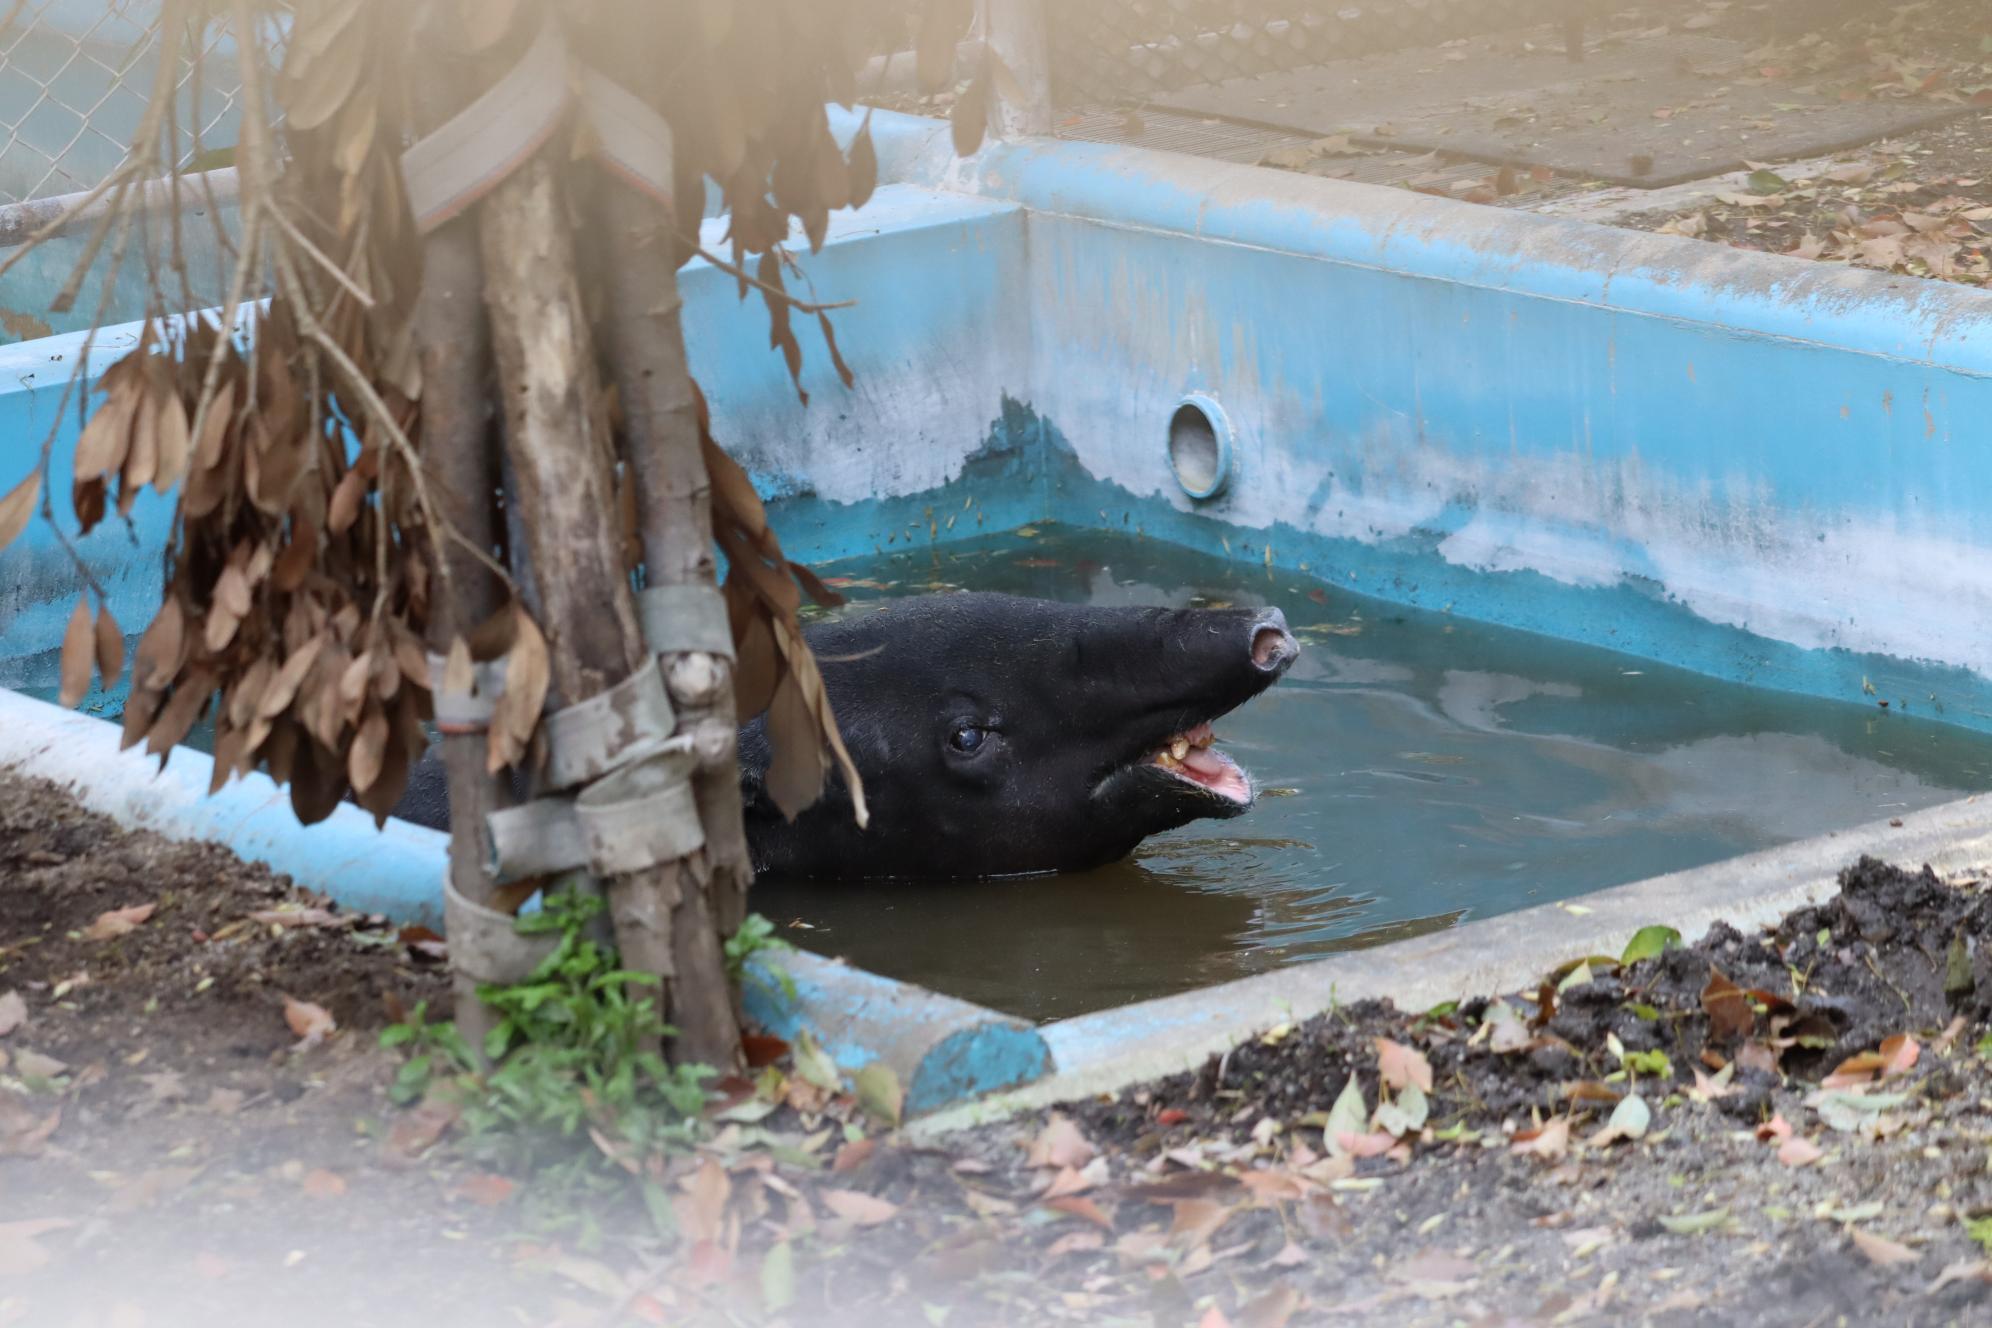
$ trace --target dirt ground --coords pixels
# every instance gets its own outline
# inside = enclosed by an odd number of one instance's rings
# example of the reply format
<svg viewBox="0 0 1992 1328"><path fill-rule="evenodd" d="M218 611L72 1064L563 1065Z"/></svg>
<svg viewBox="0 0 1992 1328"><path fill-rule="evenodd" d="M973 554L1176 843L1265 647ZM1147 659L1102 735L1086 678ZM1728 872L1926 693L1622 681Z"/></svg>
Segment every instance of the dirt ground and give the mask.
<svg viewBox="0 0 1992 1328"><path fill-rule="evenodd" d="M697 1146L641 1162L651 1203L619 1169L495 1172L447 1116L389 1105L396 1056L377 1049L377 1031L417 1000L448 1000L436 942L337 912L217 850L120 832L49 786L0 775L0 1324L159 1326L163 1324L1144 1324L1952 1324L1992 1319L1992 1074L1977 1039L1992 997L1991 904L1975 882L1946 882L1866 862L1849 871L1842 896L1761 936L1728 932L1623 965L1606 956L1522 996L1412 1016L1364 1005L1269 1033L1189 1075L924 1147L866 1117L846 1085L827 1093L796 1057L720 1088Z"/></svg>
<svg viewBox="0 0 1992 1328"><path fill-rule="evenodd" d="M1981 286L1992 284L1992 5L1980 0L1909 0L1905 3L1867 3L1862 0L1644 0L1592 20L1590 41L1637 48L1685 32L1737 39L1747 47L1746 66L1711 78L1707 102L1714 106L1741 88L1789 89L1794 104L1778 113L1805 114L1800 104L1820 97L1862 100L1915 99L1960 107L1960 116L1906 136L1835 154L1826 164L1792 169L1770 160L1741 187L1711 190L1692 205L1617 212L1609 223L1811 259ZM1267 152L1260 164L1307 173L1361 178L1478 203L1528 209L1546 197L1562 199L1607 188L1602 182L1572 180L1545 169L1504 169L1439 153L1409 159L1375 148L1352 147L1339 138L1308 143L1297 140ZM931 96L888 94L874 99L879 105L916 114L947 115L955 96L951 90ZM1561 47L1561 29L1553 26L1473 39L1494 49L1503 43ZM1389 160L1384 175L1351 166L1366 156ZM1061 119L1077 125L1089 108L1062 108Z"/></svg>

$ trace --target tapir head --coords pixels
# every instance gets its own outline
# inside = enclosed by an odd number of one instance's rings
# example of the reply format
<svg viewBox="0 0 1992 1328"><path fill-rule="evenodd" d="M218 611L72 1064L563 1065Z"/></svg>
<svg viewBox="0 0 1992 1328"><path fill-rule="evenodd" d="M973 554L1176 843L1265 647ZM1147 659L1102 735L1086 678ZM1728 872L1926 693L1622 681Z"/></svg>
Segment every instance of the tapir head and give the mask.
<svg viewBox="0 0 1992 1328"><path fill-rule="evenodd" d="M1280 610L1093 607L983 593L918 598L809 632L846 746L862 778L871 815L868 829L855 826L846 790L835 780L821 801L790 824L760 789L769 751L759 721L742 732L741 759L749 835L757 872L768 877L966 877L1091 868L1123 857L1144 838L1199 818L1237 816L1251 805L1255 792L1250 776L1214 746L1211 722L1265 690L1287 670L1299 651Z"/></svg>

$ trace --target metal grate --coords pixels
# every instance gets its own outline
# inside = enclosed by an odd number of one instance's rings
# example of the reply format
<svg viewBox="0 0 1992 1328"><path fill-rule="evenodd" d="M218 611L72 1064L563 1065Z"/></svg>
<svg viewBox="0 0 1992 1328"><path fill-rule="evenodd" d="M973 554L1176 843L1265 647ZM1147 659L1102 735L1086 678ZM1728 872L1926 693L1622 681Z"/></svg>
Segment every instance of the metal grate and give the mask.
<svg viewBox="0 0 1992 1328"><path fill-rule="evenodd" d="M1068 0L1046 7L1054 94L1061 105L1127 104L1185 88L1320 64L1331 60L1444 41L1483 32L1599 17L1612 6L1604 0L1351 0L1308 3L1304 0Z"/></svg>
<svg viewBox="0 0 1992 1328"><path fill-rule="evenodd" d="M90 189L121 163L160 73L159 5L141 0L20 0L0 13L0 203L17 203ZM197 33L190 33L172 75L179 103L178 123L191 131L173 147L180 167L196 166L198 156L234 145L239 97L233 43L224 17L217 15Z"/></svg>

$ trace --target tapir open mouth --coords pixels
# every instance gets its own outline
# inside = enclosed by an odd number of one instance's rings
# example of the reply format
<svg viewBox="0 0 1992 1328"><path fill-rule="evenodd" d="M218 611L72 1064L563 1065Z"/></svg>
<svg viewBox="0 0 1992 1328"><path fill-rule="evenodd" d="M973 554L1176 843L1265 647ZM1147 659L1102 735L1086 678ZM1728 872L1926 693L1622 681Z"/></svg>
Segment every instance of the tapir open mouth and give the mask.
<svg viewBox="0 0 1992 1328"><path fill-rule="evenodd" d="M1205 721L1172 737L1150 756L1147 763L1161 769L1173 777L1215 797L1226 800L1242 809L1253 803L1255 792L1249 774L1228 756L1214 748L1216 737L1212 723Z"/></svg>
<svg viewBox="0 0 1992 1328"><path fill-rule="evenodd" d="M1137 790L1172 807L1176 824L1200 817L1225 818L1241 814L1252 806L1257 791L1250 773L1216 747L1215 721L1259 694L1283 676L1300 651L1281 612L1269 606L1245 625L1241 663L1251 672L1209 685L1210 701L1177 705L1164 712L1169 727L1158 738L1152 728L1121 761L1104 773L1093 790L1096 797L1117 797ZM1182 728L1175 728L1198 714L1202 717Z"/></svg>

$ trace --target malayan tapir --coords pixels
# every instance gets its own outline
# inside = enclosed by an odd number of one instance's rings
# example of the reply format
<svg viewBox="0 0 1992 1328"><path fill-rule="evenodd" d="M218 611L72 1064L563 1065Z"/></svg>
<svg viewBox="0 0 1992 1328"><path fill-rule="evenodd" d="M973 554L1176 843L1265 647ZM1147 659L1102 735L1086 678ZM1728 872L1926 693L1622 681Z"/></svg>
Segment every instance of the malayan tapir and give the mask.
<svg viewBox="0 0 1992 1328"><path fill-rule="evenodd" d="M791 822L776 809L761 786L770 755L763 719L741 728L739 754L750 854L759 878L972 877L1089 869L1127 856L1144 838L1200 818L1238 816L1256 796L1251 776L1215 746L1212 722L1272 686L1294 662L1299 648L1278 608L1179 609L1077 605L983 592L964 592L897 601L879 610L807 628L846 747L863 781L871 819L863 830L854 823L849 796L835 774L821 799ZM433 749L416 766L396 815L440 829L448 824L442 763Z"/></svg>

